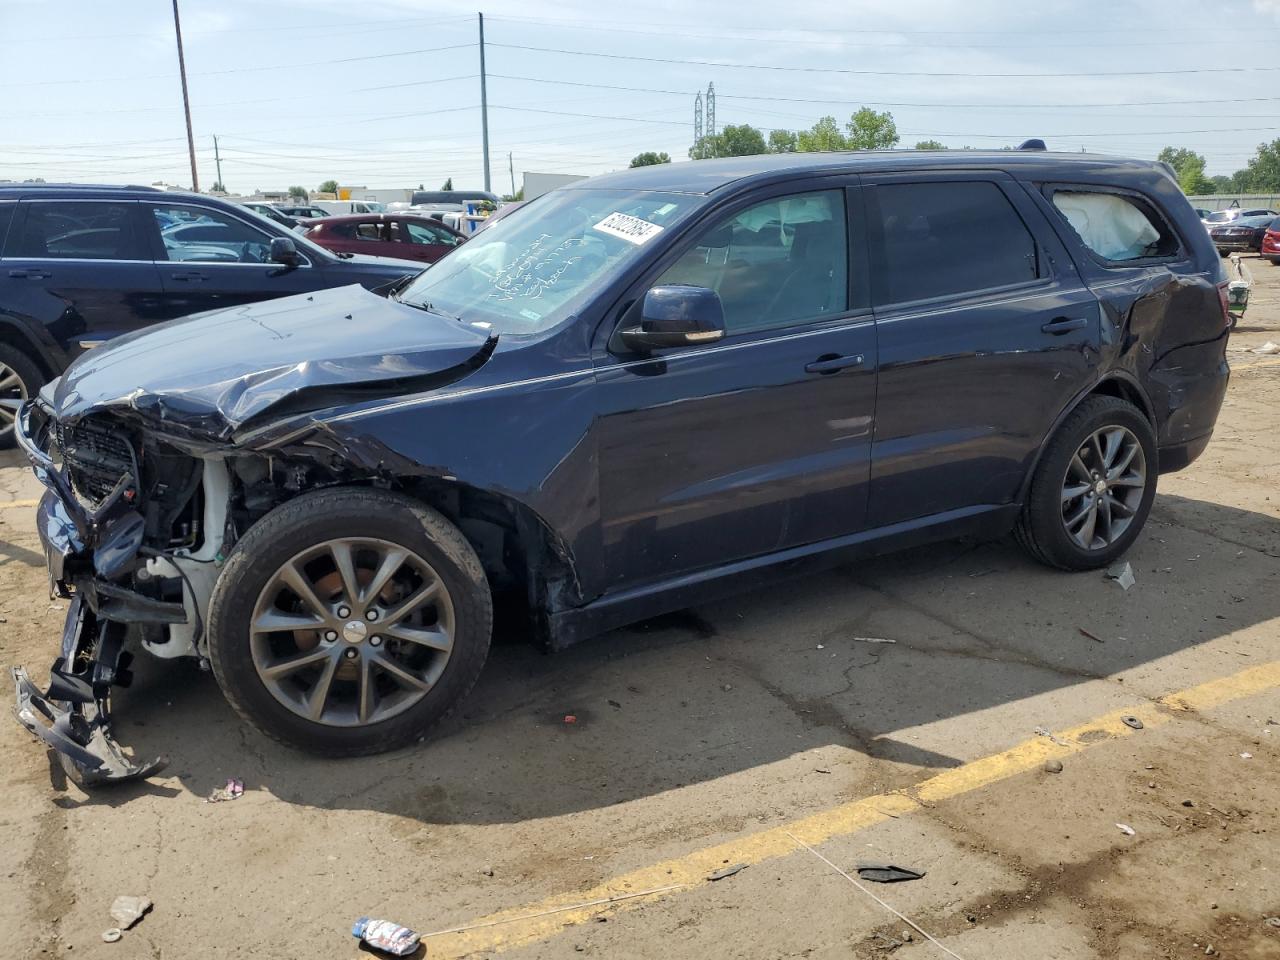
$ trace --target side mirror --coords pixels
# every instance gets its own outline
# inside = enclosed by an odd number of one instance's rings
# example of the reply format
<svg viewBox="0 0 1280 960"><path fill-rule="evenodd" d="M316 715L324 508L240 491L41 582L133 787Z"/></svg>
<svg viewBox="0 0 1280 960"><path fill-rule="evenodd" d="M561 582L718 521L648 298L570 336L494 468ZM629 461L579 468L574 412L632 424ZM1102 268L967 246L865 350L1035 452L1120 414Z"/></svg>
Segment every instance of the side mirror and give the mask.
<svg viewBox="0 0 1280 960"><path fill-rule="evenodd" d="M276 237L271 239L269 250L269 260L290 267L295 267L300 264L301 258L292 239L285 237Z"/></svg>
<svg viewBox="0 0 1280 960"><path fill-rule="evenodd" d="M683 285L654 286L647 292L643 301L640 326L622 329L619 333L622 343L632 351L645 352L655 349L707 344L720 340L725 334L723 306L717 293L709 288Z"/></svg>

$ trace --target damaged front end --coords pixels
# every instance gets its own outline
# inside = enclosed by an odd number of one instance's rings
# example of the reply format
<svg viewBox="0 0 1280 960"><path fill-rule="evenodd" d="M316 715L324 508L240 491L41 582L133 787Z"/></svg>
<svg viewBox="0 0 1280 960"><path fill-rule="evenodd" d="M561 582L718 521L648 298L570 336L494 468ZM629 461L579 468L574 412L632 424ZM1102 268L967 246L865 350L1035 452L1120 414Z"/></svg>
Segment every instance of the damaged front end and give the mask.
<svg viewBox="0 0 1280 960"><path fill-rule="evenodd" d="M169 625L189 625L192 602L157 581L154 589L143 593L134 586L149 579L148 568L157 558L172 566L174 561L143 555L156 552L143 544L148 529L171 518L163 513L168 485L164 469L150 471L161 496L140 509L143 472L137 447L128 435L85 420L70 429L54 422L36 400L27 402L19 413L15 437L47 490L38 507L37 522L48 565L51 595L71 599L58 657L51 666L48 690L40 692L22 666L13 668L17 719L58 753L69 776L84 785L149 776L166 765L163 757L141 762L129 760L110 734L109 694L111 687L129 685L131 655L123 648L131 629L170 644L176 637L156 630ZM187 650L174 649L171 655L195 654L194 642Z"/></svg>
<svg viewBox="0 0 1280 960"><path fill-rule="evenodd" d="M165 760L131 761L110 734L109 692L130 682L130 651L137 648L164 660L190 656L208 668L209 605L228 551L265 514L302 491L340 483L387 483L388 465L321 447L285 451L242 439L309 423L312 413L451 384L482 366L497 342L487 331L374 296L356 286L267 302L166 324L140 336L125 337L86 355L19 411L14 435L46 491L37 510L38 529L48 564L51 595L71 599L60 650L43 693L20 666L13 671L18 721L56 751L72 779L84 785L144 777L162 768Z"/></svg>

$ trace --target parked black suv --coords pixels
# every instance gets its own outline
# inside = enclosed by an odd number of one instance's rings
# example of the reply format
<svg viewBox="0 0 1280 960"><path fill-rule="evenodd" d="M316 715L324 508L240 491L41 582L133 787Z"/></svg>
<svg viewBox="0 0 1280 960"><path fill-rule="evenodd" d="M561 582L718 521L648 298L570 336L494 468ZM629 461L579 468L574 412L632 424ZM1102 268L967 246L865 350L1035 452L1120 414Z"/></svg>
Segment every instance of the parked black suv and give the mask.
<svg viewBox="0 0 1280 960"><path fill-rule="evenodd" d="M48 488L38 518L54 581L73 601L48 693L16 673L23 723L68 756L81 779L133 777L154 767L125 760L107 736L104 710L130 628L153 655L206 658L236 711L272 738L334 756L410 744L469 691L486 660L494 602L523 605L533 634L552 647L803 567L963 534L991 537L1014 531L1038 560L1071 571L1112 563L1140 535L1161 473L1186 467L1207 445L1227 383L1224 271L1210 239L1173 179L1157 164L1074 154L961 152L770 155L653 166L592 179L551 193L483 232L387 300L350 288L215 313L126 338L81 360L21 413L19 439Z"/></svg>
<svg viewBox="0 0 1280 960"><path fill-rule="evenodd" d="M241 206L205 196L137 187L27 184L0 187L0 399L26 399L84 349L155 323L198 312L353 283L372 289L422 270L422 263L372 258L341 258ZM0 404L0 447L12 442L12 410Z"/></svg>

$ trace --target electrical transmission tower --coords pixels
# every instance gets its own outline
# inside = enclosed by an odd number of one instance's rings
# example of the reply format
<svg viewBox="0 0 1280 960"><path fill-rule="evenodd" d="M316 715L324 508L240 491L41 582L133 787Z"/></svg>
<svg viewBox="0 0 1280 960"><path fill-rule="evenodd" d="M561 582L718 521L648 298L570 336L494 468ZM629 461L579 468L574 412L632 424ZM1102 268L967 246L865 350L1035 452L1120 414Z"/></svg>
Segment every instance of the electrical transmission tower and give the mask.
<svg viewBox="0 0 1280 960"><path fill-rule="evenodd" d="M703 105L701 91L695 96L694 113L694 159L700 159L703 155Z"/></svg>
<svg viewBox="0 0 1280 960"><path fill-rule="evenodd" d="M704 109L703 93L696 94L694 108L694 159L708 158L709 147L716 135L715 102L714 82L708 85Z"/></svg>

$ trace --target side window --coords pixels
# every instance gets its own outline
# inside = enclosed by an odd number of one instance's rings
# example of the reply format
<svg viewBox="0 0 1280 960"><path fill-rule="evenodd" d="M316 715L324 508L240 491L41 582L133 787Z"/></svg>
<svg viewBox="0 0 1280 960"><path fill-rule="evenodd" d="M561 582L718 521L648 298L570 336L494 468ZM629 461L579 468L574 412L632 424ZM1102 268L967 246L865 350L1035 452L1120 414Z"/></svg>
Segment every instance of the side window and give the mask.
<svg viewBox="0 0 1280 960"><path fill-rule="evenodd" d="M400 221L403 234L407 235L408 240L413 243L452 246L456 245L457 241L455 235L443 229L429 225L408 221Z"/></svg>
<svg viewBox="0 0 1280 960"><path fill-rule="evenodd" d="M25 219L21 228L10 232L4 256L22 258L55 258L105 260L134 260L149 259L142 252L134 226L135 204L106 202L83 202L27 201Z"/></svg>
<svg viewBox="0 0 1280 960"><path fill-rule="evenodd" d="M883 233L883 269L879 272L877 302L896 303L979 291L1036 280L1038 269L1035 240L1004 193L993 182L939 182L881 185L876 187Z"/></svg>
<svg viewBox="0 0 1280 960"><path fill-rule="evenodd" d="M168 261L180 262L268 263L271 236L256 227L234 217L212 209L170 205L156 205L152 208Z"/></svg>
<svg viewBox="0 0 1280 960"><path fill-rule="evenodd" d="M1143 202L1123 195L1094 191L1059 189L1052 194L1052 203L1085 245L1101 258L1114 262L1176 256L1179 250L1178 240L1161 216Z"/></svg>
<svg viewBox="0 0 1280 960"><path fill-rule="evenodd" d="M5 244L5 238L17 207L17 202L0 202L0 251L3 251Z"/></svg>
<svg viewBox="0 0 1280 960"><path fill-rule="evenodd" d="M685 284L710 288L719 293L723 306L728 334L786 326L797 321L837 315L847 309L848 266L847 229L843 190L828 190L773 199L753 206L706 229L687 252L656 281L655 285Z"/></svg>

